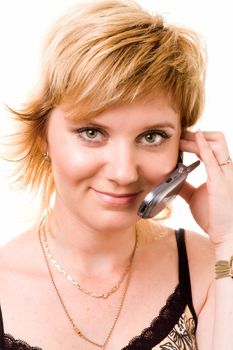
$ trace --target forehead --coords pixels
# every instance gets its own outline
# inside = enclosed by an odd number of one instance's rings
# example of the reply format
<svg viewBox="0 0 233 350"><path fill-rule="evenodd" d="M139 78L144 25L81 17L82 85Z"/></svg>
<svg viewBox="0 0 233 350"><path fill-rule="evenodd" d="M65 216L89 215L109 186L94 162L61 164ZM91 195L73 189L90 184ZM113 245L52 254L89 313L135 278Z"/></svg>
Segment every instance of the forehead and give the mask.
<svg viewBox="0 0 233 350"><path fill-rule="evenodd" d="M133 102L127 103L119 103L99 111L92 113L88 110L88 106L73 106L71 103L62 104L55 109L55 111L61 112L57 114L62 114L67 121L75 123L82 122L102 120L103 121L113 123L121 120L124 124L128 123L143 122L149 120L160 123L166 122L170 122L174 124L180 124L180 115L178 111L175 107L172 99L163 94L152 94L147 96L135 99Z"/></svg>
<svg viewBox="0 0 233 350"><path fill-rule="evenodd" d="M154 99L144 99L136 101L130 104L125 104L113 107L108 109L96 117L91 119L94 123L95 121L108 124L113 127L115 126L121 128L121 129L126 128L149 127L147 126L154 125L169 126L175 128L179 126L180 122L179 118L179 114L175 111L167 100L162 98L156 98Z"/></svg>

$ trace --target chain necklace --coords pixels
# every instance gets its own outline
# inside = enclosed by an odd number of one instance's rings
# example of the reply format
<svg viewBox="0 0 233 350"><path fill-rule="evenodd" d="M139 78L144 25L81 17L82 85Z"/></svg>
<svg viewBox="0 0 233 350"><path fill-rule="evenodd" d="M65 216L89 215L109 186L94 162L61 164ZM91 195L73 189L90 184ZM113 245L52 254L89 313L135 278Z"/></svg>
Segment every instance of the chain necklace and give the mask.
<svg viewBox="0 0 233 350"><path fill-rule="evenodd" d="M112 287L109 291L102 293L97 293L89 291L81 286L77 281L76 281L65 271L54 257L51 252L49 248L45 230L43 225L42 237L43 237L44 248L47 256L50 260L51 262L56 268L63 276L83 293L95 298L99 298L106 299L113 294L118 290L129 271L130 270L133 259L134 253L134 249L130 257L130 259L129 263L124 271L117 284Z"/></svg>
<svg viewBox="0 0 233 350"><path fill-rule="evenodd" d="M122 296L116 314L114 318L113 323L103 343L101 344L94 341L85 336L82 331L78 328L73 319L70 315L59 290L56 284L50 267L45 248L43 244L41 234L42 234L41 229L44 220L42 220L39 226L38 232L39 240L41 248L45 261L51 282L55 291L59 301L63 309L66 316L74 331L79 337L93 345L99 348L104 350L110 338L118 320L122 309L127 292L129 285L131 274L131 269L137 247L138 239L137 230L136 232L136 236L134 248L131 257L132 262L129 269L128 274Z"/></svg>

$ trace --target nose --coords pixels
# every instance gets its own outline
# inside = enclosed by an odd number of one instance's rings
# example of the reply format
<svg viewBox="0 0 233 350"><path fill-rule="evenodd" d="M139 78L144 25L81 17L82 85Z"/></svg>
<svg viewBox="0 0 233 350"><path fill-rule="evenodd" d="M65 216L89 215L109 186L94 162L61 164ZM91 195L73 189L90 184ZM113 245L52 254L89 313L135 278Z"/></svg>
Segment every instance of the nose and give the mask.
<svg viewBox="0 0 233 350"><path fill-rule="evenodd" d="M137 164L136 155L136 151L130 147L124 144L118 144L112 151L108 156L108 159L105 164L105 177L110 181L112 181L119 185L124 186L134 183L138 180L139 164Z"/></svg>

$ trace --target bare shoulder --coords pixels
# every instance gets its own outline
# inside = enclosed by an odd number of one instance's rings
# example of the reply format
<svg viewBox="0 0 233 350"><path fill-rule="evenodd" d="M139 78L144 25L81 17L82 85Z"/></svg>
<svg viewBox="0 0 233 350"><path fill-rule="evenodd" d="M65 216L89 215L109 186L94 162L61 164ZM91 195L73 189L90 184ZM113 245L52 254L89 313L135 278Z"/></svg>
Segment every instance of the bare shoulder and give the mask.
<svg viewBox="0 0 233 350"><path fill-rule="evenodd" d="M194 306L198 316L205 303L208 295L209 289L214 279L214 271L215 259L214 248L208 236L204 234L197 233L192 231L186 230L186 234L185 236L187 251L190 274L193 299Z"/></svg>
<svg viewBox="0 0 233 350"><path fill-rule="evenodd" d="M36 266L36 262L35 257L38 256L38 252L39 246L35 236L31 231L29 231L19 235L0 247L0 282L5 278L11 275L12 276L18 274L26 274L30 271L32 271L32 266L31 262L33 261L35 263L34 266Z"/></svg>
<svg viewBox="0 0 233 350"><path fill-rule="evenodd" d="M185 230L185 241L187 252L189 270L190 274L193 302L197 315L199 314L206 300L210 286L214 278L214 269L215 259L213 246L208 236L204 234L195 232L190 230ZM178 254L175 233L174 229L149 220L145 225L142 236L143 238L143 242L147 242L147 255L152 257L150 261L151 264L153 258L154 266L159 266L160 271L162 271L164 276L166 275L168 280L172 280L175 284L174 277L178 278Z"/></svg>
<svg viewBox="0 0 233 350"><path fill-rule="evenodd" d="M214 251L213 246L209 238L206 234L199 233L189 230L185 230L185 243L187 251L188 260L190 271L192 276L197 276L201 271L201 275L206 274L206 277L213 278L213 266L215 257L214 256ZM150 248L147 248L153 250L160 248L163 252L163 254L168 254L170 258L174 255L177 259L177 244L175 234L175 229L171 227L166 226L158 222L151 220L146 220L140 224L140 235L142 243Z"/></svg>
<svg viewBox="0 0 233 350"><path fill-rule="evenodd" d="M201 273L203 277L205 273L211 280L213 277L213 267L215 259L214 248L207 234L199 233L189 230L185 230L185 243L187 251L188 261L191 275L197 275ZM171 255L171 253L175 253L177 256L177 245L175 235L175 228L168 227L159 223L148 220L148 222L145 226L145 229L143 233L144 241L150 241L155 243L154 246L159 245Z"/></svg>
<svg viewBox="0 0 233 350"><path fill-rule="evenodd" d="M206 234L201 234L190 230L186 230L185 238L190 270L195 275L201 273L202 277L205 273L212 281L214 270L213 272L214 260L215 262L214 248L209 238Z"/></svg>

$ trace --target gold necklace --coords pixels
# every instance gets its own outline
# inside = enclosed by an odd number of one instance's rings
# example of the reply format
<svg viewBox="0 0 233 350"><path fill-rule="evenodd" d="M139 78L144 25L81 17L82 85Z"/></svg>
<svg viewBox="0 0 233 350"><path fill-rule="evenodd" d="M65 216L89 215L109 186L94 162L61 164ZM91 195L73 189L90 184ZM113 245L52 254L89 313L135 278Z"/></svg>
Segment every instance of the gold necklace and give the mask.
<svg viewBox="0 0 233 350"><path fill-rule="evenodd" d="M86 336L81 331L76 325L66 307L63 299L58 289L54 279L52 273L46 253L45 248L42 241L41 234L41 228L44 220L43 218L39 226L38 232L39 240L41 248L45 261L51 282L53 286L59 301L64 311L66 316L72 327L75 333L84 340L102 349L106 349L106 346L111 336L117 322L119 318L124 302L127 292L129 285L131 274L131 269L135 254L138 242L138 238L137 231L136 232L135 243L132 255L131 254L132 260L131 267L130 267L128 275L125 286L119 306L118 306L116 314L114 318L113 323L103 343L103 344L98 343L90 339Z"/></svg>
<svg viewBox="0 0 233 350"><path fill-rule="evenodd" d="M99 298L106 299L113 294L118 290L129 271L131 267L132 262L134 253L134 249L130 257L130 261L116 285L113 286L109 291L102 293L98 293L89 291L85 288L84 288L76 281L65 271L54 257L51 252L49 248L45 230L44 229L44 225L43 227L42 235L44 246L44 248L47 256L51 262L62 275L77 288L83 293L95 298Z"/></svg>

